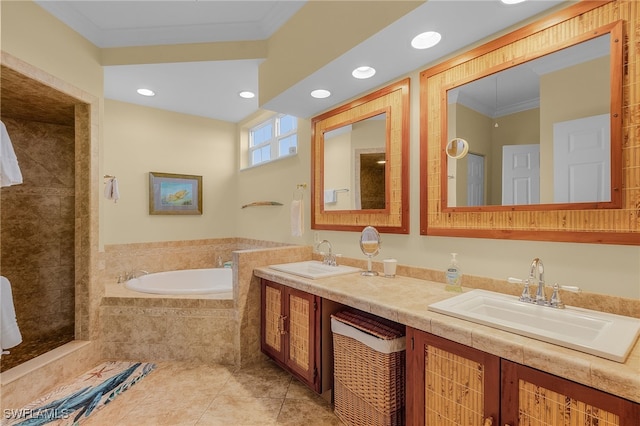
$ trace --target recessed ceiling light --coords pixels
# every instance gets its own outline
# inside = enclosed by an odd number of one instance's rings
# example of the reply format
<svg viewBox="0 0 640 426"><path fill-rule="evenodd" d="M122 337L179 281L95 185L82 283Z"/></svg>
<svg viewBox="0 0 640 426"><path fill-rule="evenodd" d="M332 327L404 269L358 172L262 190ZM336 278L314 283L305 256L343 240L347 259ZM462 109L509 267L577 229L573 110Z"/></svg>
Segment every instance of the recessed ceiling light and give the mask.
<svg viewBox="0 0 640 426"><path fill-rule="evenodd" d="M511 5L520 3L525 1L527 0L501 0L503 4Z"/></svg>
<svg viewBox="0 0 640 426"><path fill-rule="evenodd" d="M137 93L143 96L145 96L150 97L155 96L155 92L153 90L141 88L139 89L137 89Z"/></svg>
<svg viewBox="0 0 640 426"><path fill-rule="evenodd" d="M311 95L312 97L320 99L329 97L331 95L330 91L323 89L316 89L311 92Z"/></svg>
<svg viewBox="0 0 640 426"><path fill-rule="evenodd" d="M419 49L426 49L434 46L438 44L442 38L440 33L433 31L427 31L429 32L424 32L415 36L411 42L412 47Z"/></svg>
<svg viewBox="0 0 640 426"><path fill-rule="evenodd" d="M371 77L375 75L376 71L375 69L369 66L362 66L353 70L352 74L354 78L361 79L366 79Z"/></svg>
<svg viewBox="0 0 640 426"><path fill-rule="evenodd" d="M243 91L239 93L239 96L246 99L250 99L255 97L255 93L250 91Z"/></svg>

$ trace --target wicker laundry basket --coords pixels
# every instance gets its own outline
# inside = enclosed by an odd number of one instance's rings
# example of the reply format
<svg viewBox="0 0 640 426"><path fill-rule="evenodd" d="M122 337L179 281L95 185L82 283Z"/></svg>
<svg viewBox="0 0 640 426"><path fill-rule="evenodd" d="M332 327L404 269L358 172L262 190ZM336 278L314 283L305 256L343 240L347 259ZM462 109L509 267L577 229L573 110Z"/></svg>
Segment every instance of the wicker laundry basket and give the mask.
<svg viewBox="0 0 640 426"><path fill-rule="evenodd" d="M335 313L331 319L334 348L334 391L335 413L346 425L403 425L405 420L405 329L402 325L365 313L351 310Z"/></svg>

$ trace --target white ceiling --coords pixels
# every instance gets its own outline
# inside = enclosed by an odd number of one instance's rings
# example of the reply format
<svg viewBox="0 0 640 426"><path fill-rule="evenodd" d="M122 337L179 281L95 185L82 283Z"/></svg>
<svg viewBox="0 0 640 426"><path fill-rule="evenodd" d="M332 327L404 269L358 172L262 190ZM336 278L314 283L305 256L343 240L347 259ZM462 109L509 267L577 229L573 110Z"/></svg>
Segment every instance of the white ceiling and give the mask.
<svg viewBox="0 0 640 426"><path fill-rule="evenodd" d="M509 7L498 0L429 0L380 32L260 107L307 118L313 116L345 101L435 62L449 54L561 3L566 0L531 0ZM267 39L305 4L303 0L215 1L119 1L113 0L69 1L42 0L36 2L99 47L114 47L205 42L258 40ZM237 94L244 89L258 93L258 68L262 59L246 60L110 66L105 67L105 97L117 100L233 122L241 121L259 108L258 99L241 99ZM442 33L442 42L432 49L416 50L408 45L413 36L428 29ZM356 80L350 75L353 68L367 64L377 69L376 76L367 80ZM310 90L324 88L333 92L331 97L319 100L309 97ZM151 88L158 94L152 98L144 98L134 92L140 86Z"/></svg>

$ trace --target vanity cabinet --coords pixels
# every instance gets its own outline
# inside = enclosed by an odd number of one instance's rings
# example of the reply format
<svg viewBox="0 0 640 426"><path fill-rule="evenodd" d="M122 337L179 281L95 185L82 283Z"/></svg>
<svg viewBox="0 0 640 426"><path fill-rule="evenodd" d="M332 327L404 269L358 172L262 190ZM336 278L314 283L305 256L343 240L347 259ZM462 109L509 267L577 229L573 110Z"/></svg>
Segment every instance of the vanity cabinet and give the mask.
<svg viewBox="0 0 640 426"><path fill-rule="evenodd" d="M407 326L407 402L407 424L412 425L485 425L485 421L491 419L496 426L499 413L500 358Z"/></svg>
<svg viewBox="0 0 640 426"><path fill-rule="evenodd" d="M509 426L524 425L548 426L565 425L622 425L637 425L640 418L640 404L528 367L483 352L418 330L407 327L407 419L409 425L469 425L478 426L501 425Z"/></svg>
<svg viewBox="0 0 640 426"><path fill-rule="evenodd" d="M528 367L502 359L501 365L502 375L501 424L514 426L519 424L534 425L622 425L638 425L640 421L640 404Z"/></svg>
<svg viewBox="0 0 640 426"><path fill-rule="evenodd" d="M266 280L262 280L261 291L262 295L261 318L261 350L279 364L317 392L320 392L320 379L318 375L318 361L320 357L320 297L308 293Z"/></svg>
<svg viewBox="0 0 640 426"><path fill-rule="evenodd" d="M342 304L280 284L262 278L261 283L261 350L287 371L291 373L317 393L323 394L333 389L333 343L330 322L331 315L345 308Z"/></svg>

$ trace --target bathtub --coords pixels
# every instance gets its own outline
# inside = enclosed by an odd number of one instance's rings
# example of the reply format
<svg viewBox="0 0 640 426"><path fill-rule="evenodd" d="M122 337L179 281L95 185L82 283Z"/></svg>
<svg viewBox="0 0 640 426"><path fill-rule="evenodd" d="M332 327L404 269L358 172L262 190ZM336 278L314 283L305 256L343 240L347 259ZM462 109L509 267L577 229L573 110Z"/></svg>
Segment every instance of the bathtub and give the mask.
<svg viewBox="0 0 640 426"><path fill-rule="evenodd" d="M131 290L146 293L171 295L212 294L221 294L225 293L232 294L232 268L212 268L210 269L193 269L161 272L148 274L126 281L125 287Z"/></svg>

